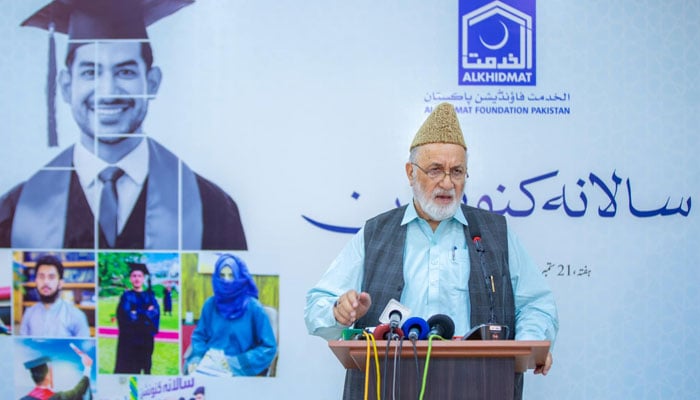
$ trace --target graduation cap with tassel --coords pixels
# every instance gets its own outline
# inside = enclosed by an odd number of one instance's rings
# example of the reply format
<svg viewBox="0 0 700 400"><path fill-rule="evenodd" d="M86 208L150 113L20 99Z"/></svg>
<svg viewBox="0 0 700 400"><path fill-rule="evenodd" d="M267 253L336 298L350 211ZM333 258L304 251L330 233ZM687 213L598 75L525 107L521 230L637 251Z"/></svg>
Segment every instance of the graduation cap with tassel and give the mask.
<svg viewBox="0 0 700 400"><path fill-rule="evenodd" d="M56 88L56 54L54 32L68 35L69 42L68 55L81 45L104 39L115 39L148 40L146 27L194 2L194 0L54 0L27 18L21 25L35 27L49 31L47 95L48 123L48 143L51 148L59 145L56 128L55 106Z"/></svg>

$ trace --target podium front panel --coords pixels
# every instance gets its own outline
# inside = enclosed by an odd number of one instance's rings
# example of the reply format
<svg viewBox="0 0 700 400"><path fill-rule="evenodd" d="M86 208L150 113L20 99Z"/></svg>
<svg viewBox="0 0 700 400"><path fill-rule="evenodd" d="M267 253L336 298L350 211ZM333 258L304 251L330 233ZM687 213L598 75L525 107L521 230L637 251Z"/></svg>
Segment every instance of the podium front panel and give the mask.
<svg viewBox="0 0 700 400"><path fill-rule="evenodd" d="M429 360L429 367L426 380L424 400L452 399L469 400L494 400L513 399L514 387L514 358L494 358L474 357L465 359L457 358L437 358ZM422 387L425 359L419 359L417 369L415 359L398 357L395 369L393 356L389 358L387 363L382 355L380 359L380 373L382 398L411 399L418 399ZM374 360L370 363L369 384L369 398L376 398L376 369ZM365 371L353 371L365 375Z"/></svg>

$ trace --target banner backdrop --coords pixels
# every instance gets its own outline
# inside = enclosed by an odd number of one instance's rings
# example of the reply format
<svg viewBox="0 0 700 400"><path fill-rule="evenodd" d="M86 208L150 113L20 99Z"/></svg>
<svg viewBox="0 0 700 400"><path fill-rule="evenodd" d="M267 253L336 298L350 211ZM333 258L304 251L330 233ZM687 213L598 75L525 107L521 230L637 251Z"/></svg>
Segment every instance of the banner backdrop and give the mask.
<svg viewBox="0 0 700 400"><path fill-rule="evenodd" d="M700 150L698 100L700 94L699 5L691 1L568 2L459 0L386 2L257 2L200 0L147 27L155 62L163 74L157 93L150 98L142 132L175 156L176 191L179 220L164 231L175 236L175 245L105 248L91 235L90 246L49 245L50 232L64 214L34 219L22 229L29 241L0 244L2 319L8 334L0 337L0 348L6 356L0 380L17 399L33 387L24 362L52 351L57 389L68 390L80 379L84 367L70 343L95 360L89 374L92 395L98 399L152 399L191 398L200 386L210 399L226 398L233 392L242 397L331 399L341 397L344 370L322 339L307 335L303 319L305 295L356 230L373 215L412 200L404 168L412 136L435 105L445 101L455 104L469 150L466 203L503 214L540 266L556 295L561 327L553 347L554 365L548 377L525 375L525 398L577 399L692 398L700 389L694 374L700 352L698 275L694 268L700 226L691 199L699 195L700 177L694 160ZM56 98L57 147L47 146L47 31L19 24L46 4L46 0L4 1L0 38L0 118L5 124L2 132L0 190L5 205L18 201L8 193L81 138L76 120L59 87ZM181 361L207 292L213 264L221 252L232 252L244 259L260 288L260 302L276 311L273 323L278 344L274 372L265 378L186 375ZM169 286L175 307L156 343L152 375L110 374L117 332L113 318L116 296L129 288L124 261L139 259L154 265L165 257L153 286L161 308ZM44 253L57 254L78 271L62 289L87 314L91 337L76 339L22 335L19 328L26 308L36 303L33 259ZM188 246L188 235L208 229L188 220L188 170L214 184L236 202L247 246ZM66 35L56 34L56 58L61 71L67 45ZM13 236L12 211L0 209L0 229ZM55 179L29 189L37 202ZM70 163L48 171L72 171Z"/></svg>

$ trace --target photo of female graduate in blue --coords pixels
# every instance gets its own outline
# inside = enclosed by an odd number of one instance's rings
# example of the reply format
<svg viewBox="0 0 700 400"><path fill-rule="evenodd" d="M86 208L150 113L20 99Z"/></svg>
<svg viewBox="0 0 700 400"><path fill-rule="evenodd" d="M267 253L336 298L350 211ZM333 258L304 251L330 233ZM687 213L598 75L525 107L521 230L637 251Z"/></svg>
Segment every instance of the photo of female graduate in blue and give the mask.
<svg viewBox="0 0 700 400"><path fill-rule="evenodd" d="M199 320L191 338L191 351L185 362L185 373L198 373L222 376L253 376L262 374L268 369L276 354L277 349L276 338L267 314L258 299L258 289L243 260L230 254L223 254L217 261L211 278L214 295L208 298L204 303ZM225 361L223 369L217 369L212 366L221 360Z"/></svg>

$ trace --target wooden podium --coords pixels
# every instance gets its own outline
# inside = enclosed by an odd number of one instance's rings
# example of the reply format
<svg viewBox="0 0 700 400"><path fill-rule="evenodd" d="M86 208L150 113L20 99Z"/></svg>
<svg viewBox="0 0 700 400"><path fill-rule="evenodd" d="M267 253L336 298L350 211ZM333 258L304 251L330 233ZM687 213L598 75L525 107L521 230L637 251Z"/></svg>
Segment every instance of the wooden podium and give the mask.
<svg viewBox="0 0 700 400"><path fill-rule="evenodd" d="M533 369L538 365L543 365L549 350L550 341L523 341L501 340L470 341L458 340L447 341L436 339L432 341L424 399L489 399L500 400L513 398L515 373ZM379 361L382 391L390 398L393 388L400 390L400 399L418 399L422 383L424 367L428 350L428 340L416 341L416 353L418 358L418 372L416 368L414 349L410 341L404 340L402 351L398 355L396 380L394 381L394 361L398 351L398 341L377 340L376 342ZM329 346L341 363L347 369L358 369L364 372L366 368L367 344L365 340L339 340L329 342ZM376 375L373 346L370 346L370 398L376 398ZM387 361L384 359L389 345Z"/></svg>

